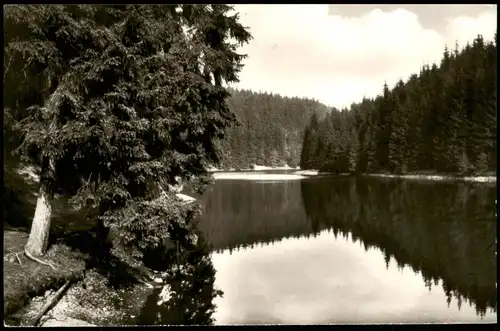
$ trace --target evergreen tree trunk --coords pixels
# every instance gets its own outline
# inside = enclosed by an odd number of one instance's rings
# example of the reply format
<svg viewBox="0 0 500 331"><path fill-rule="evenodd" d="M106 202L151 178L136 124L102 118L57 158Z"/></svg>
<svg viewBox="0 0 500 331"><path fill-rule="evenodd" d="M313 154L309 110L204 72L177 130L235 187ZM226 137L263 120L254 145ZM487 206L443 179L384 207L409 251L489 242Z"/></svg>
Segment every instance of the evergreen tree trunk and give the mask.
<svg viewBox="0 0 500 331"><path fill-rule="evenodd" d="M40 187L35 211L31 227L29 238L27 243L25 249L34 256L43 256L46 252L48 247L48 243L51 221L53 196L54 198L53 183L54 165L52 160L46 159L44 162L45 167L42 168L42 175L40 179Z"/></svg>

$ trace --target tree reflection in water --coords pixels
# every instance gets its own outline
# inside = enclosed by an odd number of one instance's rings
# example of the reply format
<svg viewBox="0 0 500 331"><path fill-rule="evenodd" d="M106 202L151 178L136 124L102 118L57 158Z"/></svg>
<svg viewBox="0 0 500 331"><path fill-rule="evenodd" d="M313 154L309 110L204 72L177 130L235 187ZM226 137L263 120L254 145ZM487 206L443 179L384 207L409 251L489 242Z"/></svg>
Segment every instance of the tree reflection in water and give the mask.
<svg viewBox="0 0 500 331"><path fill-rule="evenodd" d="M215 270L210 258L210 248L202 234L198 232L198 242L194 248L179 254L176 247L167 249L167 256L172 257L170 261L162 261L160 262L175 265L168 272L167 280L170 290L169 298L166 302L159 304L161 288L155 290L150 294L141 310L137 323L141 325L212 325L214 321L212 316L216 307L213 302L216 297L223 295L222 291L215 289L214 285L215 277Z"/></svg>
<svg viewBox="0 0 500 331"><path fill-rule="evenodd" d="M431 182L373 178L367 179L338 178L330 179L301 181L302 198L308 215L315 222L322 224L321 228L332 227L335 233L351 234L354 240L362 241L366 251L371 247L377 247L384 252L386 263L392 258L396 260L399 267L410 266L415 273L420 271L429 289L441 281L449 305L453 297L457 300L459 309L464 302L472 302L479 316L484 316L489 308L496 311L496 267L495 246L496 234L495 211L495 187L490 185L453 182Z"/></svg>
<svg viewBox="0 0 500 331"><path fill-rule="evenodd" d="M376 247L384 253L387 266L392 258L400 268L408 266L415 272L420 272L429 288L441 284L447 296L448 304L455 297L459 306L469 301L475 308L477 313L482 316L489 310L496 310L496 237L495 206L496 192L495 185L480 183L421 181L375 178L362 178L345 177L323 178L268 184L253 183L249 181L219 181L214 184L212 192L203 197L205 210L200 227L217 251L228 249L232 251L262 243L271 244L284 238L312 237L324 229L331 229L335 236L352 237L354 241L360 241L366 250Z"/></svg>

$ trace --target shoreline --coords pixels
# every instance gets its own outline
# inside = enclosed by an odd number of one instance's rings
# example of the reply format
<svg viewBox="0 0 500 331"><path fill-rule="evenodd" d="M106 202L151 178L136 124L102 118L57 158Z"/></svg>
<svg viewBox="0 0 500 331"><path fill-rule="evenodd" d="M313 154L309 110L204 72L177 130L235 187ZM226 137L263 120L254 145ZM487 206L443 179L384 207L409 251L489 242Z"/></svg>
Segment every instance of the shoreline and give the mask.
<svg viewBox="0 0 500 331"><path fill-rule="evenodd" d="M256 171L277 170L300 170L300 167L291 167L287 165L281 166L271 167L273 166L267 166L257 165L255 164L248 168L241 168L237 169L235 168L223 169L219 169L214 167L210 167L206 170L210 173L227 172L241 172Z"/></svg>
<svg viewBox="0 0 500 331"><path fill-rule="evenodd" d="M32 298L55 288L59 287L66 281L77 281L83 278L85 273L85 257L80 253L65 245L56 243L51 246L47 252L46 257L57 267L55 271L47 266L42 266L35 262L25 257L23 253L24 246L30 233L18 230L9 230L4 232L4 318L11 316L28 304Z"/></svg>
<svg viewBox="0 0 500 331"><path fill-rule="evenodd" d="M393 174L381 173L368 173L356 174L344 173L322 172L315 169L299 170L285 174L268 174L259 172L259 170L247 170L231 171L220 170L212 172L214 180L227 179L262 180L276 180L303 179L321 176L342 177L370 177L381 178L402 179L415 180L438 181L458 181L478 183L496 183L496 175L491 175L491 173L487 175L463 176L450 174L426 173ZM270 170L284 170L286 169L274 168Z"/></svg>
<svg viewBox="0 0 500 331"><path fill-rule="evenodd" d="M248 171L246 172L219 172L212 174L213 178L216 180L238 180L261 181L272 181L295 180L299 180L307 177L297 174L272 174L257 172Z"/></svg>
<svg viewBox="0 0 500 331"><path fill-rule="evenodd" d="M496 183L496 174L492 175L491 171L488 175L478 175L466 176L449 174L429 173L417 173L419 172L397 175L399 174L375 173L369 173L355 174L343 173L321 172L318 170L312 169L307 170L302 170L292 173L295 174L309 176L325 175L342 177L349 176L374 177L383 178L398 178L403 179L424 180L443 181L450 180L471 182L484 183Z"/></svg>
<svg viewBox="0 0 500 331"><path fill-rule="evenodd" d="M150 291L144 284L137 284L127 289L116 289L112 288L105 277L101 275L95 269L91 269L86 272L85 278L72 284L63 295L41 318L38 325L42 327L65 326L109 326L118 324L123 325L129 325L139 315L141 307ZM49 289L43 293L31 298L27 304L17 312L21 326L36 315L57 289Z"/></svg>
<svg viewBox="0 0 500 331"><path fill-rule="evenodd" d="M45 312L37 324L41 326L94 326L111 325L121 321L128 321L139 313L136 301L145 301L150 291L148 284L139 282L128 289L114 289L107 278L102 275L94 268L88 268L86 255L66 244L60 243L53 243L47 252L46 257L57 266L57 271L27 259L21 252L30 233L16 229L4 231L4 324L8 326L27 326L66 281L70 282L69 286L49 310Z"/></svg>
<svg viewBox="0 0 500 331"><path fill-rule="evenodd" d="M407 174L401 175L389 174L375 173L373 174L361 174L361 176L369 177L390 178L410 179L419 180L445 181L450 180L471 182L482 183L496 183L496 176L487 176L483 175L473 176L461 176L433 174Z"/></svg>

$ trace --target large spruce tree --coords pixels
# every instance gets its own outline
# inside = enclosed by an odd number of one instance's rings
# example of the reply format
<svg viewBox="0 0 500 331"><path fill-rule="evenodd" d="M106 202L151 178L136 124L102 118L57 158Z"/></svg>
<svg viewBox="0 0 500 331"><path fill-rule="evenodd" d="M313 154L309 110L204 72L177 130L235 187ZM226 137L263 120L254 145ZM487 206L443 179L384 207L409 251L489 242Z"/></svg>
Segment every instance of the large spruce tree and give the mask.
<svg viewBox="0 0 500 331"><path fill-rule="evenodd" d="M237 45L250 41L251 36L239 22L238 14L230 14L231 6L221 5L11 5L4 9L4 107L12 109L21 143L17 149L24 162L39 167L41 177L37 205L26 251L38 257L46 252L50 225L52 199L56 190L72 196L74 202L94 210L104 226L118 229L123 243L139 256L144 248L158 245L163 237L172 235L173 224L182 224L194 209L180 204L170 195L162 200L159 192L178 175L185 180L200 179L202 183L207 180L206 165L219 162L219 154L214 142L224 137L225 129L235 118L226 104L228 94L222 82L236 82L243 55L236 53Z"/></svg>

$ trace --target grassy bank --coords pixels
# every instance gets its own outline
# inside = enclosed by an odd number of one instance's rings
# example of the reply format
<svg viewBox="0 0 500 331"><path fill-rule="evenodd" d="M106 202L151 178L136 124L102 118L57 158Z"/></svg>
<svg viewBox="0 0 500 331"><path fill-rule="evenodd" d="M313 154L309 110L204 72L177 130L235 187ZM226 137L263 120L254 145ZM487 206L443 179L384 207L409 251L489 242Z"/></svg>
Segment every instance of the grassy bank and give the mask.
<svg viewBox="0 0 500 331"><path fill-rule="evenodd" d="M24 256L23 251L28 238L28 233L19 231L11 231L4 231L4 314L6 322L9 320L8 316L28 303L29 299L42 294L48 290L54 289L62 285L65 281L80 279L83 277L85 269L85 255L72 250L67 246L60 244L52 245L43 259L49 260L57 270L55 270L48 266L37 263Z"/></svg>
<svg viewBox="0 0 500 331"><path fill-rule="evenodd" d="M67 280L75 281L56 304L42 317L40 324L50 326L70 326L132 324L150 290L137 280L142 277L130 267L114 258L99 264L88 254L81 253L81 251L91 253L86 246L95 246L90 232L80 234L80 238L75 239L61 238L51 245L43 259L49 261L57 270L45 265L37 263L24 256L23 250L28 238L28 233L16 230L6 230L4 234L4 323L8 325L24 325L37 315L48 300ZM78 237L73 235L68 238Z"/></svg>

